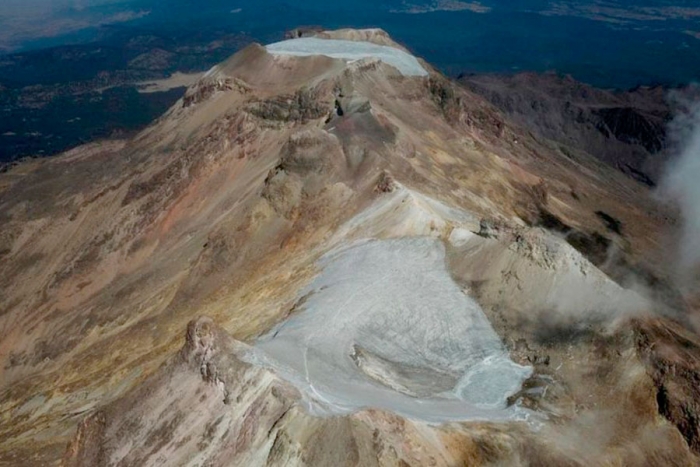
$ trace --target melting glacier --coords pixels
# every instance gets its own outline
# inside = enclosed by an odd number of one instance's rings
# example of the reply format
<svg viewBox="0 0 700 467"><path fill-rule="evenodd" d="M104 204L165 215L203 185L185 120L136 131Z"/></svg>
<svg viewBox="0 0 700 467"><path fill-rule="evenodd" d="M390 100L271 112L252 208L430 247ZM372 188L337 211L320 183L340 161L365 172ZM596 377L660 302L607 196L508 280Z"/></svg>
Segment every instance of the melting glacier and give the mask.
<svg viewBox="0 0 700 467"><path fill-rule="evenodd" d="M369 407L386 409L407 417L432 423L460 420L508 420L528 417L527 411L516 406L507 406L507 398L519 390L533 369L514 363L478 303L463 292L450 276L445 264L445 249L441 240L425 237L384 240L366 240L331 251L320 260L321 273L302 292L302 310L259 339L248 357L249 362L269 367L300 389L310 412L320 415L347 414Z"/></svg>

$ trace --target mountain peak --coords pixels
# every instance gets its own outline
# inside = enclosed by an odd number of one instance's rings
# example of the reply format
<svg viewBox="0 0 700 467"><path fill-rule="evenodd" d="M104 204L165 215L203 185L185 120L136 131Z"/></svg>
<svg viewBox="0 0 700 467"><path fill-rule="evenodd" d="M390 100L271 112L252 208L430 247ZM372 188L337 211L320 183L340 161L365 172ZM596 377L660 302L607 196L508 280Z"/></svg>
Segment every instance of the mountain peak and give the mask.
<svg viewBox="0 0 700 467"><path fill-rule="evenodd" d="M690 459L675 426L659 422L654 381L647 374L629 320L642 319L658 306L615 274L623 265L662 288L665 271L653 262L652 249L667 215L643 187L584 153L570 153L514 124L487 101L416 61L427 75L401 72L407 54L381 30L342 30L273 47L251 45L207 73L168 113L132 140L82 147L62 156L21 165L0 176L1 253L4 265L0 298L3 324L2 355L3 412L19 415L0 434L13 438L13 455L54 457L73 438L65 465L170 463L224 465L398 465L517 464L521 458L538 465L606 464L639 450ZM601 449L571 451L570 435L588 439L602 429L627 435L596 439ZM394 49L400 55L372 55L366 45ZM333 48L318 55L318 40ZM82 428L72 437L77 423L89 412ZM184 350L180 349L182 329L188 329Z"/></svg>

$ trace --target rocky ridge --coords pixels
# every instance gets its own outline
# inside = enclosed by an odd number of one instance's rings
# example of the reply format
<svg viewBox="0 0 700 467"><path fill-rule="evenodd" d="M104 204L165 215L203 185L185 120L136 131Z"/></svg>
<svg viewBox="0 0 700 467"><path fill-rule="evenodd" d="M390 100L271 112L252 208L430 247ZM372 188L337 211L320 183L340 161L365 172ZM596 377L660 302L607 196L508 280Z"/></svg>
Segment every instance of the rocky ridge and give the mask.
<svg viewBox="0 0 700 467"><path fill-rule="evenodd" d="M667 133L668 124L675 117L687 111L687 103L697 99L698 91L696 85L677 89L669 89L661 86L641 87L624 91L599 89L577 81L569 76L559 76L553 73L521 73L510 76L488 75L463 75L458 80L463 86L487 99L512 120L540 137L555 141L566 154L578 151L584 151L642 183L651 186L658 184L664 165L669 159L673 142Z"/></svg>

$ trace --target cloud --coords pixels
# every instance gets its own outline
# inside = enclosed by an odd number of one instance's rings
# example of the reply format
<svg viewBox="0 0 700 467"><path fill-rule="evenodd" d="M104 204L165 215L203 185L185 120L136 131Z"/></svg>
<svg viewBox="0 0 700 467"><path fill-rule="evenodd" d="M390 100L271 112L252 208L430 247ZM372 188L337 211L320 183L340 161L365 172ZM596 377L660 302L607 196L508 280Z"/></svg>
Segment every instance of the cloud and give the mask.
<svg viewBox="0 0 700 467"><path fill-rule="evenodd" d="M691 281L700 266L700 102L692 102L678 93L673 93L670 97L682 110L670 125L671 144L675 157L667 168L661 186L661 193L664 198L677 204L681 214L681 224L677 249L677 273Z"/></svg>

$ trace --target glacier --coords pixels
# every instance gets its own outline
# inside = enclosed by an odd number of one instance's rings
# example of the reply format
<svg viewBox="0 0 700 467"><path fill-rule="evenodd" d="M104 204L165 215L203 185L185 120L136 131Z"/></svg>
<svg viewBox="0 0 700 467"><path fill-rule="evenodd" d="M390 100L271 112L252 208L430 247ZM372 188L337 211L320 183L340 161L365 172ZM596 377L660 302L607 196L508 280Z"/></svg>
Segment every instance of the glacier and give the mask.
<svg viewBox="0 0 700 467"><path fill-rule="evenodd" d="M319 262L320 274L302 291L301 310L260 338L246 358L250 362L270 368L300 389L309 411L320 416L351 413L369 407L385 409L409 418L432 423L461 420L503 420L529 418L529 413L520 407L507 405L507 398L520 390L522 384L532 373L532 368L514 363L478 303L463 292L451 277L445 265L445 247L438 238L414 237L384 240L363 240L327 253Z"/></svg>
<svg viewBox="0 0 700 467"><path fill-rule="evenodd" d="M354 61L366 58L375 58L396 68L405 76L425 76L429 74L414 56L397 48L379 45L368 42L329 39L309 38L297 38L274 43L266 46L267 51L274 55L283 55L302 56L323 55L333 58Z"/></svg>

